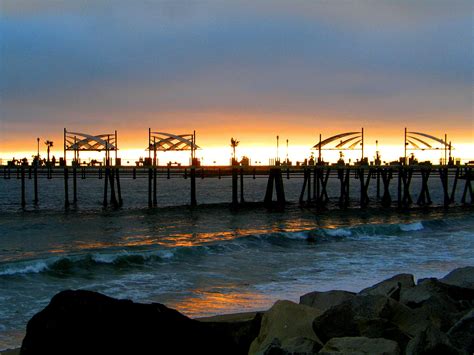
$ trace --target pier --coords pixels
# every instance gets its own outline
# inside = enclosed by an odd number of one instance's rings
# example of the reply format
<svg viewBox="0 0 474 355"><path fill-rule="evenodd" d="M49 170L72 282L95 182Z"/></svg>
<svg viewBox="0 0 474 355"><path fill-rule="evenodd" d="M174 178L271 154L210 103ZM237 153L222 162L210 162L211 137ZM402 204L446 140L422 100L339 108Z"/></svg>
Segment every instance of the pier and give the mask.
<svg viewBox="0 0 474 355"><path fill-rule="evenodd" d="M370 163L364 153L364 130L341 133L323 139L319 134L319 142L311 148L318 152L317 161L312 157L301 164L293 165L288 158L282 163L278 155L279 139L277 135L277 158L269 166L250 166L249 160L237 162L235 150L239 142L231 137L233 154L230 166L201 166L201 162L196 157L196 150L201 149L196 143L196 132L185 134L173 134L148 130L148 144L144 150L148 152L148 158L136 162L136 166L121 166L121 160L118 156L118 132L95 135L69 131L64 128L63 154L58 166L49 159L49 149L54 143L46 140L48 151L48 161L40 165L39 152L31 166L25 160L20 166L11 162L2 168L3 179L17 178L21 183L19 200L22 208L26 208L26 201L31 199L26 196L26 179L33 179L33 205L39 205L43 180L60 179L64 180L64 208L80 204L77 187L78 180L95 179L103 180L103 195L101 199L103 207L118 209L126 203L122 197L121 179L147 179L147 199L143 205L152 208L161 206L157 192L160 187L160 179L188 179L190 184L189 206L194 207L198 205L196 192L199 187L196 183L196 179L231 179L232 183L228 201L234 209L246 204L244 186L244 179L267 179L266 188L260 202L269 209L284 209L288 203L297 203L303 207L323 209L334 205L342 209L352 207L366 208L371 207L395 208L405 209L413 206L426 207L434 205L448 207L455 204L472 205L474 201L472 184L474 164L461 165L452 158L452 145L446 136L442 139L426 133L409 131L405 128L404 135L405 154L398 161L387 163L381 161L377 143L376 160ZM157 155L158 151L190 151L189 166L158 165ZM434 166L429 162L417 162L413 152L409 158L406 151L439 150L444 151L444 163ZM285 180L296 179L301 182L298 201L289 201L285 195ZM83 151L106 152L103 164L93 160L88 166L82 165L79 156ZM348 150L360 150L361 158L352 164L344 163L343 152ZM340 155L338 162L332 165L324 161L322 153L327 150L338 150ZM438 180L442 194L441 200L434 201L430 190L430 182ZM338 186L338 195L328 191L329 182ZM67 152L73 152L73 159L69 167ZM111 156L112 152L115 157L115 164Z"/></svg>
<svg viewBox="0 0 474 355"><path fill-rule="evenodd" d="M446 166L335 166L194 166L182 167L142 166L138 167L124 166L89 167L83 166L62 167L2 166L2 179L17 179L21 185L19 200L24 209L29 201L34 205L40 205L41 187L50 179L61 179L64 183L64 208L68 208L73 204L80 204L77 188L77 180L96 179L103 180L103 193L102 204L104 208L119 208L127 202L122 200L121 179L147 179L148 193L143 205L152 208L160 206L157 194L161 179L188 179L190 186L189 206L198 207L196 195L197 179L232 179L228 202L233 209L245 205L244 179L267 179L266 189L262 196L261 202L268 208L284 208L287 203L297 203L303 207L326 208L330 202L340 208L359 207L409 208L413 206L427 207L433 205L441 205L447 208L454 204L470 205L474 204L474 195L472 184L474 177L473 167L469 166L450 167ZM296 179L302 184L298 201L288 201L285 195L285 180ZM431 196L429 182L436 179L442 185L442 200L434 201ZM340 186L338 195L331 195L327 188L329 180L335 182ZM33 196L26 196L26 179L33 180ZM356 186L357 194L351 196L349 186ZM456 195L461 191L461 198L456 201ZM371 186L372 194L368 191Z"/></svg>

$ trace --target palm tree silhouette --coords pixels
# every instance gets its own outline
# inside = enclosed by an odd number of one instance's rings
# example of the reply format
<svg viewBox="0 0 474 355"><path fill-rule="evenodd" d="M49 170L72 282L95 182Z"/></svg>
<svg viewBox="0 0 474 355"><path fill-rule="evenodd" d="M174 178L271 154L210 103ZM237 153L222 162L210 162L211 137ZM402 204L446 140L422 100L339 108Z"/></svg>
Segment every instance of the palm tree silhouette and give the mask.
<svg viewBox="0 0 474 355"><path fill-rule="evenodd" d="M47 161L49 164L50 160L50 149L53 145L53 141L50 141L48 140L43 143L46 145L47 145Z"/></svg>
<svg viewBox="0 0 474 355"><path fill-rule="evenodd" d="M238 141L232 137L230 141L231 142L230 146L232 147L233 151L233 163L237 162L236 161L236 147L238 146L239 142L240 141Z"/></svg>

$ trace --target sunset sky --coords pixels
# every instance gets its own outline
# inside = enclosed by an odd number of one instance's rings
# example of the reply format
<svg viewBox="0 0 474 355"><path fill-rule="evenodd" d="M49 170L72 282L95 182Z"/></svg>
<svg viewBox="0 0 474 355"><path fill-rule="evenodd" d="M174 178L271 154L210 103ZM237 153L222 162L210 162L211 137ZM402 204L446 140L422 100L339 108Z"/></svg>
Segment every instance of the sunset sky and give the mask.
<svg viewBox="0 0 474 355"><path fill-rule="evenodd" d="M254 162L275 156L275 136L280 135L280 156L285 157L285 139L290 141L290 159L301 160L308 156L320 133L324 137L365 127L367 154L372 160L378 138L383 160L392 160L403 154L403 127L443 137L446 132L456 149L454 155L467 160L474 160L473 73L473 4L472 0L428 1L210 1L96 1L0 0L0 158L31 156L36 150L36 137L55 141L54 155L62 155L62 129L97 134L118 131L120 155L131 160L145 154L148 129L180 134L197 130L199 146L205 148L197 154L205 163L228 162L231 153L230 136L240 140L238 155L250 155ZM422 157L439 159L440 153ZM41 154L46 154L42 143Z"/></svg>

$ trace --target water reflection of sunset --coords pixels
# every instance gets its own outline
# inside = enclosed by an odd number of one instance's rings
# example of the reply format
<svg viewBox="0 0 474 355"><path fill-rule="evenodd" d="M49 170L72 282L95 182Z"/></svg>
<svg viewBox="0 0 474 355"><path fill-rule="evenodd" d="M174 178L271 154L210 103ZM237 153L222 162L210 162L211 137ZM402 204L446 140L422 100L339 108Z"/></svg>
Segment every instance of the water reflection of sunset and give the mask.
<svg viewBox="0 0 474 355"><path fill-rule="evenodd" d="M269 304L274 300L262 293L255 293L248 290L242 290L242 287L231 287L214 288L211 290L196 290L192 291L193 296L182 298L168 304L169 307L174 308L190 317L202 317L228 313L263 310L267 309Z"/></svg>

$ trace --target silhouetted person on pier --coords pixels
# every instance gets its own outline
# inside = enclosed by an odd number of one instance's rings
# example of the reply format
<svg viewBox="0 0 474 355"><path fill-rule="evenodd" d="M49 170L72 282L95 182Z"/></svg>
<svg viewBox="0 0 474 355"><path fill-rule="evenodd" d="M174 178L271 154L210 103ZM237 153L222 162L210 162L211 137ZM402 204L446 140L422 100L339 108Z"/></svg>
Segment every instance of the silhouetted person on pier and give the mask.
<svg viewBox="0 0 474 355"><path fill-rule="evenodd" d="M53 156L51 162L53 167L54 167L56 163L56 159L54 155Z"/></svg>
<svg viewBox="0 0 474 355"><path fill-rule="evenodd" d="M314 158L312 155L309 160L309 164L310 166L314 166L314 161L315 163Z"/></svg>

